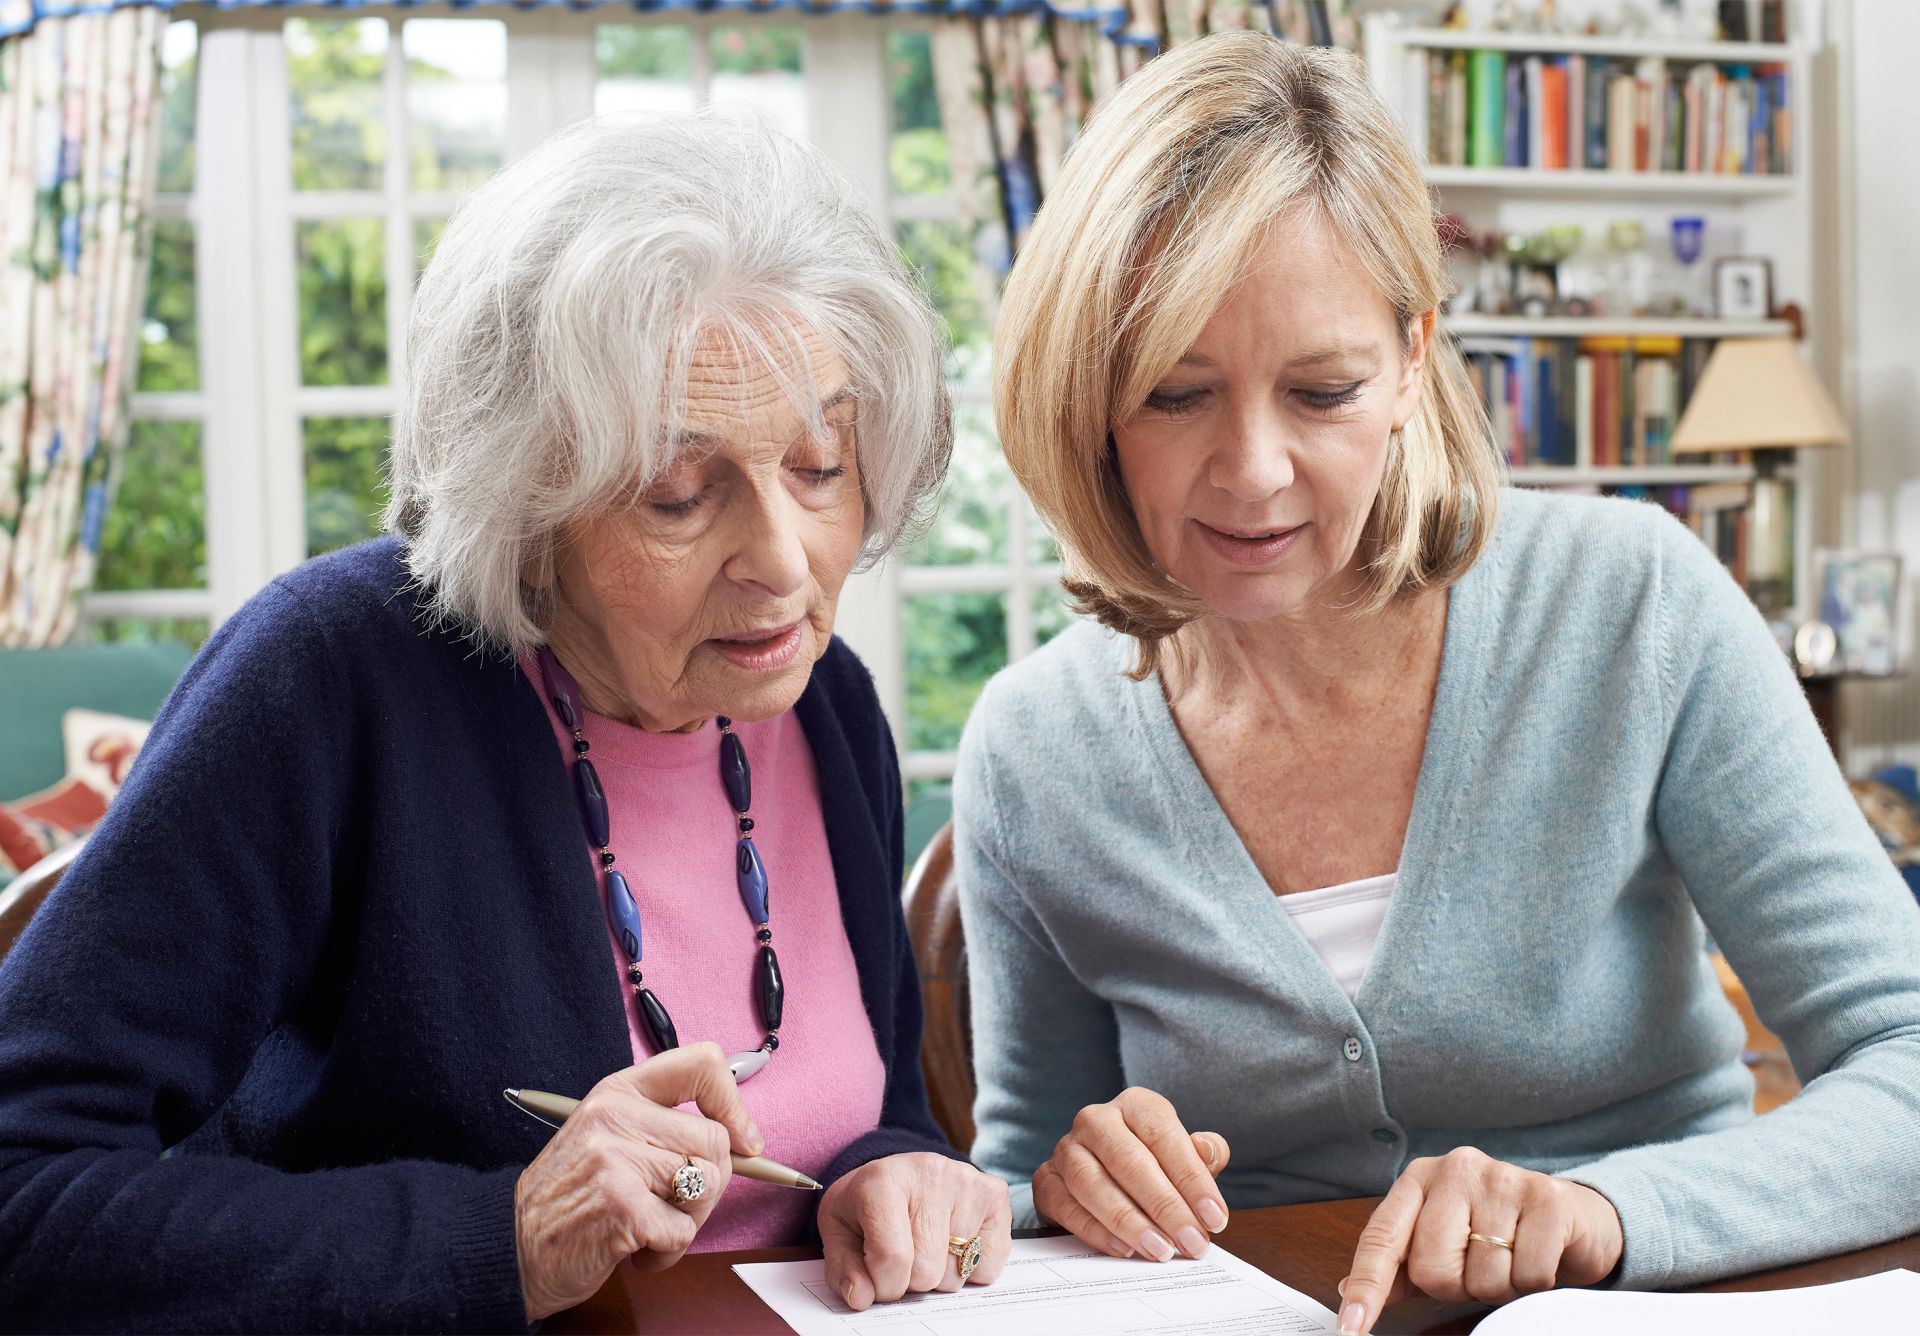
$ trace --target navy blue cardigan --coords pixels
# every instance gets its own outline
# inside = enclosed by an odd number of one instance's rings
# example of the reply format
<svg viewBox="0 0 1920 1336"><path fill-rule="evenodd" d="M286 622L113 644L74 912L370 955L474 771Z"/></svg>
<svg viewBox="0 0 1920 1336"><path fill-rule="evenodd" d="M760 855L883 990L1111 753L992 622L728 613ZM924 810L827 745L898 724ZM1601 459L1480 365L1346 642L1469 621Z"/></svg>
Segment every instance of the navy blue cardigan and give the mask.
<svg viewBox="0 0 1920 1336"><path fill-rule="evenodd" d="M538 699L510 659L481 656L454 634L424 630L392 538L320 559L273 583L217 632L177 686L111 812L0 970L0 1326L12 1329L516 1329L524 1326L512 1219L515 1179L551 1134L501 1100L508 1085L578 1093L631 1062L628 1032L600 916L575 912L595 894L566 773ZM844 1149L828 1177L896 1151L951 1151L930 1117L917 1059L921 1004L902 912L902 791L890 735L865 668L835 640L796 707L815 759L844 922L887 1080L880 1126Z"/></svg>

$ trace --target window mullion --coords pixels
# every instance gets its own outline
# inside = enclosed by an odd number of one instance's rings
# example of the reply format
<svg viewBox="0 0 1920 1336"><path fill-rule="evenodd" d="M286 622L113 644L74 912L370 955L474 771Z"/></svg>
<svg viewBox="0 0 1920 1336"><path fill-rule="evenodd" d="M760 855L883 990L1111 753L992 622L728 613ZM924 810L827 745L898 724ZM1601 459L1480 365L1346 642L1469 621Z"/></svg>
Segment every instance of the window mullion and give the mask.
<svg viewBox="0 0 1920 1336"><path fill-rule="evenodd" d="M407 386L407 357L405 343L413 283L413 224L408 205L411 159L407 98L408 79L402 18L396 14L388 23L388 51L383 73L383 85L388 146L384 168L383 195L388 383L403 397Z"/></svg>
<svg viewBox="0 0 1920 1336"><path fill-rule="evenodd" d="M195 188L196 320L200 341L200 372L207 409L202 441L205 480L208 583L214 621L230 615L273 574L269 544L270 516L264 511L266 464L263 436L267 397L261 374L262 314L258 303L261 270L256 140L272 129L259 123L256 46L273 39L246 27L202 27L198 49Z"/></svg>
<svg viewBox="0 0 1920 1336"><path fill-rule="evenodd" d="M254 133L252 167L255 195L253 220L258 246L257 302L260 324L257 346L257 381L263 392L258 444L264 458L262 507L267 532L267 568L260 583L298 565L306 556L302 425L294 405L300 381L297 260L292 204L291 95L283 28L253 34Z"/></svg>

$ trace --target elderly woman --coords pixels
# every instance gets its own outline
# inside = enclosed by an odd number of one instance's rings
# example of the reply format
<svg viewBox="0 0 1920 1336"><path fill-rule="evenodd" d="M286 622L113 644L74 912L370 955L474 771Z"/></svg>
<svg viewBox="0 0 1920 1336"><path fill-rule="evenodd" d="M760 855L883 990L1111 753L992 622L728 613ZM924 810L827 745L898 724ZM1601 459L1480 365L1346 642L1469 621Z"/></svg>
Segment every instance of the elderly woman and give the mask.
<svg viewBox="0 0 1920 1336"><path fill-rule="evenodd" d="M817 152L754 125L692 117L571 129L500 174L455 216L418 291L409 346L412 387L395 427L389 536L280 578L217 632L172 696L118 802L0 974L0 1300L9 1327L516 1329L589 1297L622 1264L656 1271L691 1250L793 1243L817 1225L834 1285L852 1306L994 1277L1009 1246L1006 1188L956 1157L930 1119L917 1064L919 997L901 912L901 780L870 678L831 631L844 578L892 544L942 474L950 441L932 313L853 192ZM827 1183L824 1196L730 1178L730 1153L761 1153ZM556 1134L502 1102L505 1086L586 1096Z"/></svg>
<svg viewBox="0 0 1920 1336"><path fill-rule="evenodd" d="M1006 293L996 352L998 418L1009 461L1062 541L1079 597L1095 616L995 680L969 722L956 788L957 852L978 1048L978 1163L1016 1183L1015 1202L1113 1254L1199 1254L1233 1208L1385 1193L1343 1286L1342 1331L1366 1331L1406 1282L1442 1299L1496 1302L1559 1283L1667 1287L1844 1250L1920 1229L1920 914L1864 824L1763 621L1700 542L1654 506L1499 490L1488 431L1455 351L1433 325L1448 288L1427 193L1403 139L1350 57L1242 33L1202 39L1148 66L1097 112L1031 232ZM1785 1109L1755 1120L1738 1022L1702 952L1702 918L1793 1057L1807 1089Z"/></svg>

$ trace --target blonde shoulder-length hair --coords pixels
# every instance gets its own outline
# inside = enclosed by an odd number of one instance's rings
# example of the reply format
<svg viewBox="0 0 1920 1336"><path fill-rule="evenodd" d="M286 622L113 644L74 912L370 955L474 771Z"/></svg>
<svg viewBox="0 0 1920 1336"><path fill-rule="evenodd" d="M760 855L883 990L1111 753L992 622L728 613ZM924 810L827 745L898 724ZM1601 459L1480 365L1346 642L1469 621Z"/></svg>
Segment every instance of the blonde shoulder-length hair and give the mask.
<svg viewBox="0 0 1920 1336"><path fill-rule="evenodd" d="M1027 237L1005 293L995 344L995 407L1005 457L1062 544L1070 590L1083 610L1137 641L1137 678L1155 671L1163 642L1207 610L1156 565L1144 541L1120 477L1109 432L1137 412L1152 387L1184 355L1241 274L1255 245L1276 220L1318 216L1350 248L1397 314L1403 354L1410 350L1413 323L1448 297L1451 287L1426 185L1400 130L1371 89L1358 59L1329 49L1286 44L1261 33L1235 32L1204 37L1151 62L1099 106ZM1355 612L1376 611L1404 592L1447 587L1480 555L1493 527L1500 478L1486 417L1452 341L1437 332L1429 339L1417 413L1395 436L1363 538L1368 586Z"/></svg>

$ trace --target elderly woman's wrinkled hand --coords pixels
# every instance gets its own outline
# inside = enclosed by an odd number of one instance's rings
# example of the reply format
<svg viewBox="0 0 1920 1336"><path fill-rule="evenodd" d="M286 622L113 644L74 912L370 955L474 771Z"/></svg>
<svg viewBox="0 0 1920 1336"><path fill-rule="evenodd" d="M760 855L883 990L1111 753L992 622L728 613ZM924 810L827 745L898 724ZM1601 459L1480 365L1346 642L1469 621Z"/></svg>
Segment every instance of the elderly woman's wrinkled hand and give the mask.
<svg viewBox="0 0 1920 1336"><path fill-rule="evenodd" d="M1136 1255L1155 1261L1170 1260L1178 1250L1195 1259L1205 1251L1208 1235L1226 1227L1227 1211L1214 1179L1227 1165L1231 1152L1224 1138L1213 1132L1188 1133L1169 1100L1154 1091L1136 1086L1107 1103L1084 1107L1033 1179L1035 1205L1042 1218L1061 1225L1091 1245L1116 1258Z"/></svg>
<svg viewBox="0 0 1920 1336"><path fill-rule="evenodd" d="M1623 1255L1623 1231L1617 1211L1603 1195L1583 1185L1496 1160L1477 1149L1462 1147L1446 1155L1412 1160L1378 1207L1362 1234L1349 1276L1341 1284L1340 1333L1369 1332L1384 1308L1415 1289L1444 1302L1474 1301L1495 1305L1558 1285L1591 1285L1609 1276Z"/></svg>
<svg viewBox="0 0 1920 1336"><path fill-rule="evenodd" d="M670 1266L684 1253L724 1193L731 1175L730 1151L758 1155L763 1145L719 1046L703 1042L671 1050L600 1081L518 1180L514 1202L519 1272L528 1319L533 1322L589 1299L623 1260L650 1271ZM675 1205L675 1175L691 1161L705 1183L697 1198ZM674 1107L692 1101L699 1114Z"/></svg>
<svg viewBox="0 0 1920 1336"><path fill-rule="evenodd" d="M957 1291L963 1282L954 1239L978 1245L978 1259L966 1279L970 1284L991 1284L1005 1266L1011 1245L1011 1211L1006 1183L967 1164L931 1152L887 1156L857 1168L835 1182L821 1202L818 1218L828 1283L857 1312L876 1302L891 1302L910 1292Z"/></svg>

